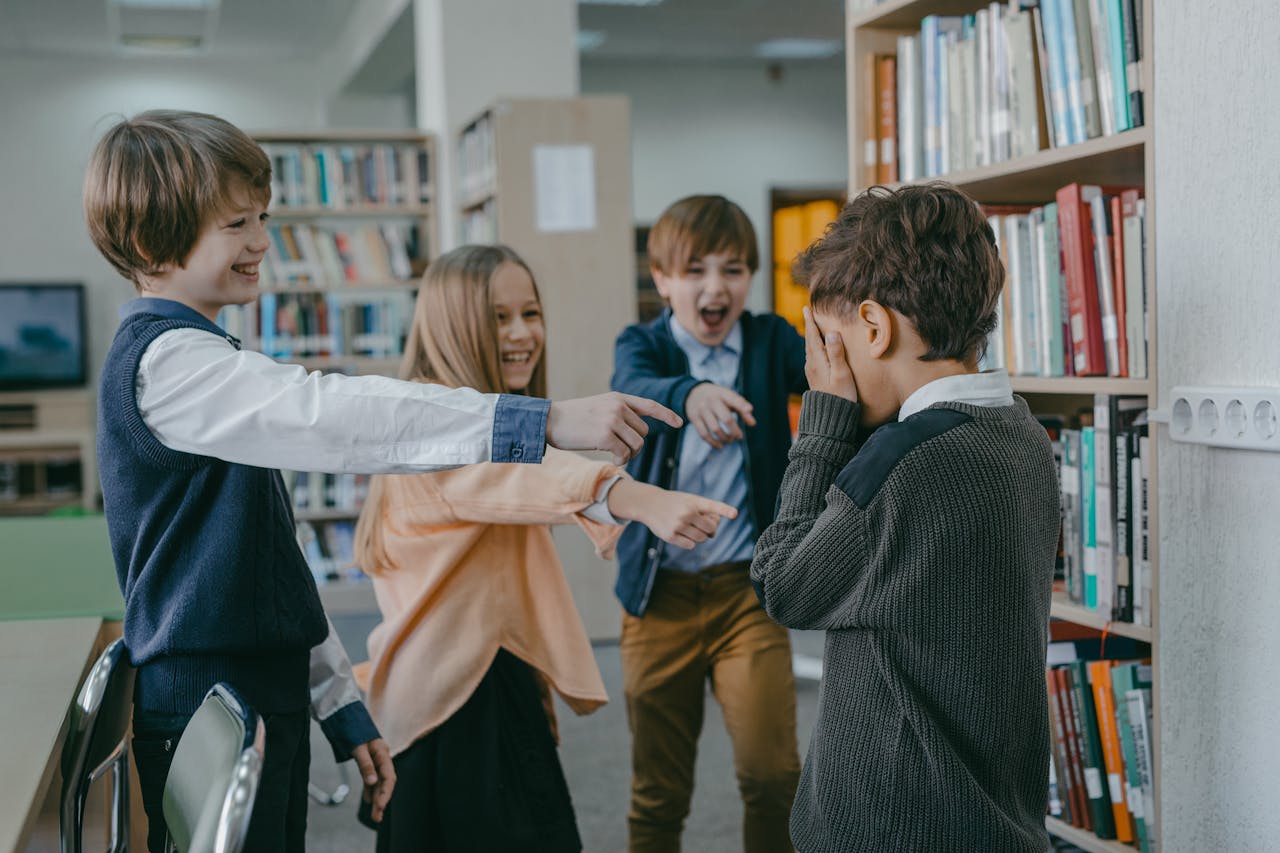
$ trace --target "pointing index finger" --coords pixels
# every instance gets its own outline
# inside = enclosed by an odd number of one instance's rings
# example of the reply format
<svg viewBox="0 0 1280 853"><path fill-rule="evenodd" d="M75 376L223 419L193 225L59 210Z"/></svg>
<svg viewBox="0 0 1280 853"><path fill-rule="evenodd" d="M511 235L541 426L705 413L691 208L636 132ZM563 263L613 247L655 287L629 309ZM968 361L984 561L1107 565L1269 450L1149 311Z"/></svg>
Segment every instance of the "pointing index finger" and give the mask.
<svg viewBox="0 0 1280 853"><path fill-rule="evenodd" d="M680 428L683 424L683 420L677 414L666 407L650 399L625 394L621 394L624 403L641 415L651 417L663 422L674 428Z"/></svg>

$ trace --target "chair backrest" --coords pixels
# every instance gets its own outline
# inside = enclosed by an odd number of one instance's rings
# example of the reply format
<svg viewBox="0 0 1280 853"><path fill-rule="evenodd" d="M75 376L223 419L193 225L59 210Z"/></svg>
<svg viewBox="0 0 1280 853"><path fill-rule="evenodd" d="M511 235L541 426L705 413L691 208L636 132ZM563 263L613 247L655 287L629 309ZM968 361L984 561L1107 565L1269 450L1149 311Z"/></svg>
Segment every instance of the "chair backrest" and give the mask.
<svg viewBox="0 0 1280 853"><path fill-rule="evenodd" d="M260 718L229 685L219 683L212 688L187 725L176 747L163 794L163 811L171 841L181 853L237 853L243 844L256 796L264 752L265 729Z"/></svg>
<svg viewBox="0 0 1280 853"><path fill-rule="evenodd" d="M61 755L62 777L60 816L62 853L78 853L81 849L81 832L85 797L91 783L111 767L126 760L127 750L125 740L131 715L132 697L135 673L122 639L117 639L108 645L91 668L80 689L71 710L68 732ZM127 791L115 791L120 806L127 802ZM125 828L112 826L118 832L128 832Z"/></svg>

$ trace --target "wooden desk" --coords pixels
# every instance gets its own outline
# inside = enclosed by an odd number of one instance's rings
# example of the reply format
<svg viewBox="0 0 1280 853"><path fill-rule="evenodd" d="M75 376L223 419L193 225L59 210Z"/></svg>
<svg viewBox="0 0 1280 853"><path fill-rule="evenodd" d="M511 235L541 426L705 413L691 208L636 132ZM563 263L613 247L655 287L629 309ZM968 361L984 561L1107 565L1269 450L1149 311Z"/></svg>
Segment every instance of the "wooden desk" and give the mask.
<svg viewBox="0 0 1280 853"><path fill-rule="evenodd" d="M0 680L5 695L0 708L0 754L0 766L4 771L3 795L0 799L0 851L19 851L25 849L53 780L60 776L59 762L68 724L68 712L83 679L97 655L103 622L99 616L62 619L0 622Z"/></svg>

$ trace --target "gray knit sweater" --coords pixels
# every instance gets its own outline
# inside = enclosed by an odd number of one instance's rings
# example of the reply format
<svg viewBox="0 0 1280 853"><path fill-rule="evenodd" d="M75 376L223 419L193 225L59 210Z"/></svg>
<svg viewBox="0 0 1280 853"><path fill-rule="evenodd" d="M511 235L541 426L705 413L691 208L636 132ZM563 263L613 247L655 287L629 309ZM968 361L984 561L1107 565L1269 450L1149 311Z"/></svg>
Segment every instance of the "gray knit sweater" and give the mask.
<svg viewBox="0 0 1280 853"><path fill-rule="evenodd" d="M1049 438L1019 397L1012 406L988 408L959 403L942 403L876 430L860 448L856 441L858 406L831 395L808 391L783 484L777 520L761 535L750 574L768 614L785 627L827 630L818 714L791 816L791 838L801 853L924 851L932 852L1047 851L1046 812L1050 744L1044 671L1052 576L1059 526L1058 483Z"/></svg>

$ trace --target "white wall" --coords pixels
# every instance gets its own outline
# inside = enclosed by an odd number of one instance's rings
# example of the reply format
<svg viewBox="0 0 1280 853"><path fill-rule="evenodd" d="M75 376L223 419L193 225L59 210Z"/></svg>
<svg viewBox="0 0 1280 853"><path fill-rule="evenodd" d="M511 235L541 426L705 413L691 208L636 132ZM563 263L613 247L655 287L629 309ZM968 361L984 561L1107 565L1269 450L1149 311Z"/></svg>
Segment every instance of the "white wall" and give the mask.
<svg viewBox="0 0 1280 853"><path fill-rule="evenodd" d="M89 303L90 361L95 376L118 322L116 308L134 295L133 287L102 260L90 242L82 219L81 190L84 170L93 145L114 120L149 108L178 108L212 112L248 129L321 127L324 119L323 102L315 90L313 66L293 63L214 65L197 61L85 60L12 57L0 59L0 187L6 210L0 234L0 280L69 280L86 282Z"/></svg>
<svg viewBox="0 0 1280 853"><path fill-rule="evenodd" d="M844 67L840 62L820 65L787 64L780 82L768 80L763 62L728 65L584 61L580 80L583 93L621 92L632 97L633 205L637 223L651 224L675 199L695 193L719 193L741 205L756 227L763 255L769 231L769 188L848 185L848 165ZM757 275L749 305L754 311L770 306L768 275Z"/></svg>
<svg viewBox="0 0 1280 853"><path fill-rule="evenodd" d="M1210 449L1170 442L1162 430L1159 457L1160 556L1159 579L1163 850L1168 852L1274 850L1280 835L1280 810L1275 803L1280 774L1280 611L1280 524L1280 455ZM1160 400L1168 408L1173 384L1280 385L1280 336L1273 322L1280 313L1280 239L1280 179L1274 165L1280 150L1280 117L1275 93L1280 80L1280 26L1273 0L1203 0L1157 11L1154 22L1157 293Z"/></svg>

